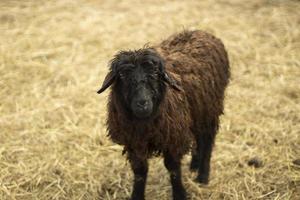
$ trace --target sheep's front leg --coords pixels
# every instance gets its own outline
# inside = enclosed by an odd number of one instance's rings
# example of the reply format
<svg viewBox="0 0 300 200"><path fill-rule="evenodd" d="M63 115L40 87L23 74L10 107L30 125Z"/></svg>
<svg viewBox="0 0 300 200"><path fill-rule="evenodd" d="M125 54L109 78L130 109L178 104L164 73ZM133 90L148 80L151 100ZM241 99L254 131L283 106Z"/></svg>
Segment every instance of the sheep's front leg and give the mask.
<svg viewBox="0 0 300 200"><path fill-rule="evenodd" d="M171 184L172 186L173 200L186 200L186 192L183 186L181 178L181 162L180 164L181 158L174 158L170 153L166 152L164 154L164 162L165 166L169 172L170 174Z"/></svg>
<svg viewBox="0 0 300 200"><path fill-rule="evenodd" d="M134 180L133 189L131 197L131 200L144 200L145 198L145 190L147 175L148 170L148 166L147 159L142 159L138 157L133 153L129 153L129 159L133 173L134 173Z"/></svg>

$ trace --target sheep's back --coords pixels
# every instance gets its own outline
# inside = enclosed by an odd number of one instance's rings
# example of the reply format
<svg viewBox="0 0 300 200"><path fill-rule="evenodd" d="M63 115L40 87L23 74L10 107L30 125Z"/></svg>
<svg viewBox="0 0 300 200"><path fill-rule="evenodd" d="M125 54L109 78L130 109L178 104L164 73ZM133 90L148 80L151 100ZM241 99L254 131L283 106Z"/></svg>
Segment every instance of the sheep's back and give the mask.
<svg viewBox="0 0 300 200"><path fill-rule="evenodd" d="M185 32L175 35L162 42L158 48L158 51L164 56L166 63L166 70L180 75L182 80L182 84L187 95L193 117L195 119L200 117L208 119L215 118L223 113L223 107L224 91L228 83L230 75L229 68L229 63L227 53L223 44L219 39L208 33L201 31L185 31Z"/></svg>

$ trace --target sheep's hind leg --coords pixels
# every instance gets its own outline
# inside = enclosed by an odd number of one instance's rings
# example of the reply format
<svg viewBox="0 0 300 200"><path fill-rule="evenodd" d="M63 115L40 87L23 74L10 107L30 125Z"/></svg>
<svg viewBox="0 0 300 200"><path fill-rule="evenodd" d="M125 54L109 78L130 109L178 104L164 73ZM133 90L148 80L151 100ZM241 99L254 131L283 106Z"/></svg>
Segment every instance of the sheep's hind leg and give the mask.
<svg viewBox="0 0 300 200"><path fill-rule="evenodd" d="M211 156L213 144L213 140L215 140L210 136L212 135L204 135L199 139L203 141L200 148L200 161L198 171L198 175L196 179L196 181L202 184L207 184L209 183L210 165Z"/></svg>
<svg viewBox="0 0 300 200"><path fill-rule="evenodd" d="M201 152L204 150L200 149L203 147L203 140L196 138L197 143L195 144L196 146L195 150L192 153L192 157L190 165L190 170L193 171L198 171L199 167L200 167L201 157Z"/></svg>
<svg viewBox="0 0 300 200"><path fill-rule="evenodd" d="M196 181L202 184L207 184L209 183L210 165L211 156L215 138L216 133L218 129L218 123L213 122L208 126L207 126L199 136L198 140L197 141L197 151L199 162L198 175L196 179Z"/></svg>
<svg viewBox="0 0 300 200"><path fill-rule="evenodd" d="M148 170L148 166L147 159L144 160L139 158L134 154L130 154L129 152L129 159L134 175L134 179L133 190L131 196L131 200L144 200L145 198L145 192L146 182Z"/></svg>
<svg viewBox="0 0 300 200"><path fill-rule="evenodd" d="M180 164L181 158L174 158L170 153L166 152L164 154L164 162L165 166L169 172L170 174L170 179L172 187L173 199L174 200L186 200L186 192L183 186L181 178L181 162Z"/></svg>

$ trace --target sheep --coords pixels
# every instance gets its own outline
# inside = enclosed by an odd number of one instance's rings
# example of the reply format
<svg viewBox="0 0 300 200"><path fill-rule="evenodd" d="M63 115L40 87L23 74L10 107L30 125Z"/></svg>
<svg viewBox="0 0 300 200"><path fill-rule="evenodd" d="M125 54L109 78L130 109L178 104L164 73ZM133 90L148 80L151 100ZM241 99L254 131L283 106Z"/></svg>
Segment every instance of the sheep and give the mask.
<svg viewBox="0 0 300 200"><path fill-rule="evenodd" d="M198 172L196 181L202 184L208 184L210 167L210 160L215 138L219 125L219 117L223 112L224 91L229 82L230 74L229 63L227 53L221 40L210 34L199 30L185 31L171 36L156 46L142 48L137 50L121 51L117 53L111 61L110 68L98 93L102 93L111 85L111 89L108 99L108 110L107 125L108 135L115 143L123 145L134 174L134 180L131 200L140 200L145 198L145 190L148 168L148 159L154 156L162 155L164 159L164 164L169 172L173 198L175 200L184 200L188 197L181 181L181 158L192 150L192 158L190 166L190 170Z"/></svg>

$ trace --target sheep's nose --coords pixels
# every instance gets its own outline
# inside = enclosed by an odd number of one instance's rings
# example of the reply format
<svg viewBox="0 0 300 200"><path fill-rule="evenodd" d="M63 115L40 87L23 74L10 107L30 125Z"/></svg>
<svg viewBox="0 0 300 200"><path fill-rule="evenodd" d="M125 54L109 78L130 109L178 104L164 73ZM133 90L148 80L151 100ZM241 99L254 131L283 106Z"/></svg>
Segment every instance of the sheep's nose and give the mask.
<svg viewBox="0 0 300 200"><path fill-rule="evenodd" d="M137 106L144 108L145 107L148 105L148 101L146 100L141 100L137 101Z"/></svg>

